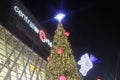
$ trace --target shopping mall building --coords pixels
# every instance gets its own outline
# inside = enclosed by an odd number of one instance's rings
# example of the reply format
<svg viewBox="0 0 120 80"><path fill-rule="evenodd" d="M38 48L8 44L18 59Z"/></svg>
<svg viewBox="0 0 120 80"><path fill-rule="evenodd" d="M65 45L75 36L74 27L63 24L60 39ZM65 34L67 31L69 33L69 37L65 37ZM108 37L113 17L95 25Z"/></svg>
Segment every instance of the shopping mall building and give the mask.
<svg viewBox="0 0 120 80"><path fill-rule="evenodd" d="M52 39L50 35L47 32L39 23L30 12L20 1L16 0L0 0L0 80L45 80L45 72L47 64L47 60L46 59L49 54L50 49L52 45Z"/></svg>

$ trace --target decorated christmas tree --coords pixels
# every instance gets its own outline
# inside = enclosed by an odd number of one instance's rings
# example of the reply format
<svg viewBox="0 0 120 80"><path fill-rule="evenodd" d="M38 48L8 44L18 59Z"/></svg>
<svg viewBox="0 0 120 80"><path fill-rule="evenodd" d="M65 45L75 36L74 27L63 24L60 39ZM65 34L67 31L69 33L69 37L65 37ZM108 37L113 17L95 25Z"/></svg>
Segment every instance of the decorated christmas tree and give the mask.
<svg viewBox="0 0 120 80"><path fill-rule="evenodd" d="M61 22L59 22L59 23L56 30L55 29L55 33L53 41L53 45L50 52L50 56L47 58L48 62L48 64L46 72L46 79L49 80L83 80L82 77L78 71L77 66L77 62L76 64L75 59L72 53L73 53L70 45L68 41L69 32L66 32Z"/></svg>

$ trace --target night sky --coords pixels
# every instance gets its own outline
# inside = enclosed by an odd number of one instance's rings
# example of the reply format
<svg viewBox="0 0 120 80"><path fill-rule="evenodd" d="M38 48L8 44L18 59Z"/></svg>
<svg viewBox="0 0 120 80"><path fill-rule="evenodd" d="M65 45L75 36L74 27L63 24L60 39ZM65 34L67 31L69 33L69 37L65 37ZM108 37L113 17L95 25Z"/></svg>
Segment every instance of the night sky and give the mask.
<svg viewBox="0 0 120 80"><path fill-rule="evenodd" d="M78 61L79 60L81 55L87 52L88 53L92 54L97 57L100 61L101 62L95 63L94 62L94 67L88 72L88 76L83 78L85 78L85 80L95 80L95 78L99 77L103 80L115 80L115 79L116 67L119 58L120 58L119 53L120 55L120 33L119 24L118 24L120 21L118 10L119 10L118 2L97 0L88 1L82 0L84 1L70 0L25 0L21 0L23 3L33 15L48 32L53 36L58 23L54 18L54 17L57 13L62 12L66 14L66 15L63 21L62 22L65 29L70 32L70 34L69 41L72 47L76 61ZM118 71L117 75L119 78L116 79L116 80L120 80L120 73L120 69L116 70ZM120 65L118 66L119 68L120 66Z"/></svg>

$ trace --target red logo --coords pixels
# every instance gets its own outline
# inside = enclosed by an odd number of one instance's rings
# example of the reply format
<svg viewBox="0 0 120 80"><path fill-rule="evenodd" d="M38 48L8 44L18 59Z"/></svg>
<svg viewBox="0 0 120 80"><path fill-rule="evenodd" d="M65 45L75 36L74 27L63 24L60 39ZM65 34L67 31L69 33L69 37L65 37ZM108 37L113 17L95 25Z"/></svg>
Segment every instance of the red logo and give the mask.
<svg viewBox="0 0 120 80"><path fill-rule="evenodd" d="M44 31L42 30L40 30L39 33L39 37L42 42L45 43L46 39L46 35Z"/></svg>

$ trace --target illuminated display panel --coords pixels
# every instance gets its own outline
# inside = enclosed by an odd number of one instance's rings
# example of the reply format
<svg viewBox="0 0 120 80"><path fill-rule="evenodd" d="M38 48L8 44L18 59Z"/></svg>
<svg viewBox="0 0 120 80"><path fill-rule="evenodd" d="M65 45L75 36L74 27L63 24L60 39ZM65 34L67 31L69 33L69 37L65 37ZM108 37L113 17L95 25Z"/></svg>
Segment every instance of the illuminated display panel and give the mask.
<svg viewBox="0 0 120 80"><path fill-rule="evenodd" d="M78 60L78 65L80 65L80 70L79 68L80 73L84 76L86 76L88 72L93 66L93 64L89 57L88 53L87 53L83 55L82 55L79 61Z"/></svg>
<svg viewBox="0 0 120 80"><path fill-rule="evenodd" d="M9 78L10 79L11 77L11 80L19 80L17 79L24 80L30 80L30 79L34 80L38 79L36 80L45 80L45 70L47 62L39 56L27 46L18 39L4 28L0 25L0 80L4 80L5 78L5 80Z"/></svg>

